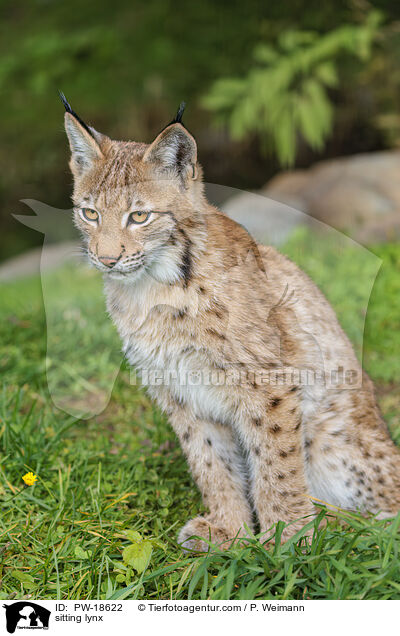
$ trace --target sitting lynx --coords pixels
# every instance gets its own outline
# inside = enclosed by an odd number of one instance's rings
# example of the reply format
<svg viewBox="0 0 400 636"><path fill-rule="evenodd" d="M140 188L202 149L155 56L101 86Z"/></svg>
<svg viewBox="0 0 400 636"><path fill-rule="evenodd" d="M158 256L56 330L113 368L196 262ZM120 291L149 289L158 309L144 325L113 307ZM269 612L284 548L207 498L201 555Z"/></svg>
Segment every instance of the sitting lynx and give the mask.
<svg viewBox="0 0 400 636"><path fill-rule="evenodd" d="M287 522L282 539L288 538L305 524L304 517L314 514L311 496L343 508L392 515L400 508L400 456L380 416L370 379L363 375L351 346L326 299L310 279L291 262L274 249L256 244L244 229L207 202L203 193L202 170L198 163L196 143L182 123L182 106L174 120L150 144L114 141L83 123L62 95L66 111L65 126L72 154L70 165L74 178L74 221L81 232L90 262L104 275L107 308L119 332L127 359L141 374L151 396L168 415L209 512L186 522L179 535L179 542L189 549L208 549L204 540L227 546L232 538L245 534L245 523L252 529L255 516L262 532L279 520Z"/></svg>

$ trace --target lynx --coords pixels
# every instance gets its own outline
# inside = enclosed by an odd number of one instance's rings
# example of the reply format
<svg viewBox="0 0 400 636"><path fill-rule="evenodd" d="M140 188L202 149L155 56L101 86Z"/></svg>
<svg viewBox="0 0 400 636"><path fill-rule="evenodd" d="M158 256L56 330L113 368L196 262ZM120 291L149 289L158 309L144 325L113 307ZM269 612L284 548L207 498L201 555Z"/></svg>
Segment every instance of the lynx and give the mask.
<svg viewBox="0 0 400 636"><path fill-rule="evenodd" d="M151 144L115 141L85 124L62 96L66 111L65 126L71 150L70 166L74 177L74 221L81 233L89 261L103 274L107 309L121 337L126 358L139 372L150 395L169 418L209 512L186 522L177 539L186 549L206 550L211 543L225 547L254 527L266 532L279 520L286 522L282 541L295 534L315 513L314 498L341 508L392 516L400 507L400 456L379 413L370 379L364 374L332 308L317 287L296 265L273 248L257 244L243 228L206 201L195 140L182 123L183 106ZM344 371L342 382L327 380ZM191 373L197 381L186 380Z"/></svg>

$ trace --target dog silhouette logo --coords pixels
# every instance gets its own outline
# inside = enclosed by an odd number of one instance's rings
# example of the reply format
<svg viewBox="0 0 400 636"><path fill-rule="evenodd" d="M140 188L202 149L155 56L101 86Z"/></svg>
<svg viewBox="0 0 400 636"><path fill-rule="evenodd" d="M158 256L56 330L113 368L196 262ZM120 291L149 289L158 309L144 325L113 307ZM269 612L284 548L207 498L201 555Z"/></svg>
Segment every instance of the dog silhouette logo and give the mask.
<svg viewBox="0 0 400 636"><path fill-rule="evenodd" d="M48 629L49 621L51 612L47 609L36 603L28 601L20 601L12 604L4 604L6 616L6 628L8 633L13 634L16 629Z"/></svg>

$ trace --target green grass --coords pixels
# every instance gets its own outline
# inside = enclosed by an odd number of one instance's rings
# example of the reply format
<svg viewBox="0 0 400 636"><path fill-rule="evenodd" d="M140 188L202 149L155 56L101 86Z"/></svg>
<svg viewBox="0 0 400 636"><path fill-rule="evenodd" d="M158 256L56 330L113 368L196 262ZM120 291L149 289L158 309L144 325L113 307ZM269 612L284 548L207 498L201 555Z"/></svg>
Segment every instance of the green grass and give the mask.
<svg viewBox="0 0 400 636"><path fill-rule="evenodd" d="M309 520L315 528L312 544L308 547L300 536L266 551L256 537L226 552L215 551L199 556L185 555L176 544L176 534L187 519L203 511L201 501L171 428L140 388L132 385L128 368L123 364L114 384L120 361L118 337L105 313L100 281L95 273L65 269L48 276L44 282L45 314L39 278L2 285L0 316L0 370L5 383L0 398L0 598L70 598L239 599L272 598L279 599L400 598L400 570L398 562L400 516L392 524L349 514L345 526L336 517L323 527ZM400 245L386 245L375 250L383 262L369 304L364 341L364 357L368 371L376 381L380 403L394 438L400 442L400 401L396 387L400 377ZM324 289L337 310L344 327L356 342L365 317L365 288L360 292L360 271L374 277L375 264L358 251L343 248L338 257L337 246L328 241L322 246L301 233L286 248ZM139 532L146 544L144 570L135 559L124 563L123 554L140 556L143 543L132 531ZM23 488L22 475L31 470L40 476L36 486ZM81 420L70 414L87 409L97 415ZM50 362L46 379L46 351ZM53 399L67 410L56 409ZM46 324L50 335L46 342Z"/></svg>

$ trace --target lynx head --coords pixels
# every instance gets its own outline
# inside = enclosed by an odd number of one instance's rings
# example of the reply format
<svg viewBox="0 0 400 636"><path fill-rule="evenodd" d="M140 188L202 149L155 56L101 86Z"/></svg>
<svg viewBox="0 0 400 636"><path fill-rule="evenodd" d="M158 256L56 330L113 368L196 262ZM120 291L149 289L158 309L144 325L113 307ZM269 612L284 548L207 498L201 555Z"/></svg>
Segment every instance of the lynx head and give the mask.
<svg viewBox="0 0 400 636"><path fill-rule="evenodd" d="M131 282L146 274L161 282L170 283L181 281L185 284L190 276L196 254L204 241L204 218L205 202L200 168L197 163L197 147L194 139L182 124L183 103L172 123L164 128L151 144L115 141L97 131L83 122L61 94L65 109L65 127L71 150L70 166L74 177L73 201L75 222L83 236L88 256L92 264L108 277Z"/></svg>

